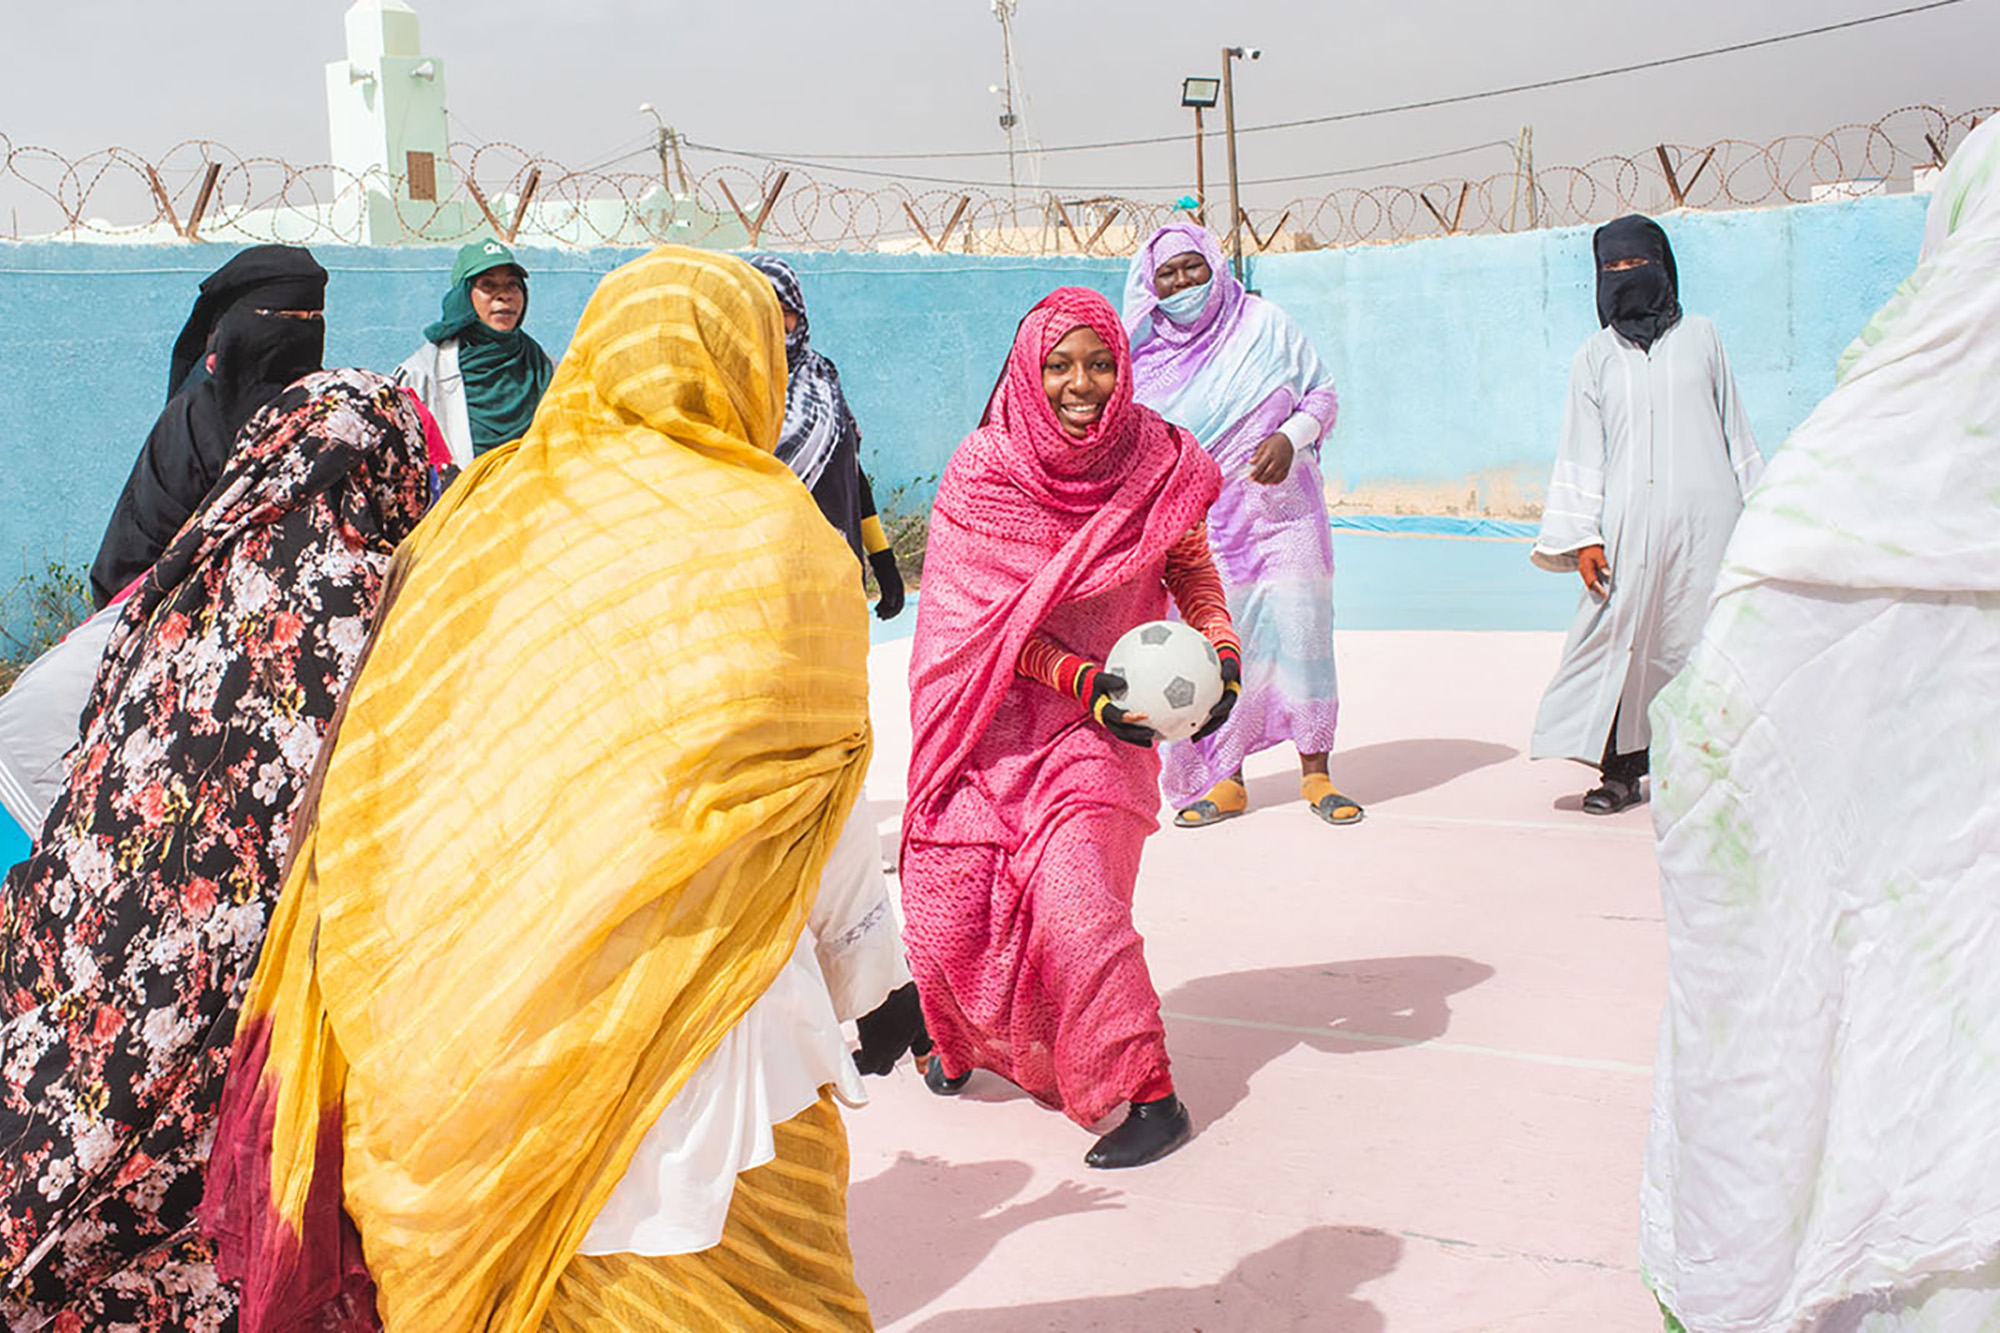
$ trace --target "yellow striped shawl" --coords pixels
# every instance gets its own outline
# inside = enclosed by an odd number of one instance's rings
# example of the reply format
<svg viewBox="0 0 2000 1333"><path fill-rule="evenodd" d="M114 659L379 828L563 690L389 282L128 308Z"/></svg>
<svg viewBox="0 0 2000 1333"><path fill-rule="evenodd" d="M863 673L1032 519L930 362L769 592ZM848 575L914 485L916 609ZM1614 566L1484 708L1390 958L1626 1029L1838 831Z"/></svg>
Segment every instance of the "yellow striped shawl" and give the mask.
<svg viewBox="0 0 2000 1333"><path fill-rule="evenodd" d="M595 294L527 436L475 462L399 553L402 578L353 691L242 1021L269 1021L272 1041L258 1093L276 1104L271 1196L279 1219L296 1226L311 1182L320 1114L343 1106L344 1189L389 1330L527 1330L539 1327L558 1279L649 1128L684 1081L774 978L799 936L823 863L859 790L868 752L865 606L851 555L788 469L771 455L786 402L783 324L769 282L738 259L667 246L608 275Z"/></svg>

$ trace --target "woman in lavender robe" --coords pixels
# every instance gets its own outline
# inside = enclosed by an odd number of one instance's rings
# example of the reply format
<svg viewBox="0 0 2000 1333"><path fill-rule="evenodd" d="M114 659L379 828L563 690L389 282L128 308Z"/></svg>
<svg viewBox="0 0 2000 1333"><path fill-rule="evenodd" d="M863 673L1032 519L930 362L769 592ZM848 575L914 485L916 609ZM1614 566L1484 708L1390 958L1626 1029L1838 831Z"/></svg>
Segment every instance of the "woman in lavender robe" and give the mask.
<svg viewBox="0 0 2000 1333"><path fill-rule="evenodd" d="M1163 781L1181 827L1204 827L1243 813L1248 804L1241 768L1247 756L1288 741L1300 752L1303 799L1328 824L1353 824L1363 819L1363 807L1334 788L1327 769L1339 710L1332 637L1332 549L1318 455L1319 440L1334 424L1338 403L1331 379L1301 329L1277 307L1249 294L1230 271L1216 237L1189 221L1161 227L1139 251L1128 274L1123 315L1132 345L1136 399L1192 433L1223 470L1222 494L1208 516L1210 543L1244 649L1243 692L1227 724L1206 740L1163 747Z"/></svg>

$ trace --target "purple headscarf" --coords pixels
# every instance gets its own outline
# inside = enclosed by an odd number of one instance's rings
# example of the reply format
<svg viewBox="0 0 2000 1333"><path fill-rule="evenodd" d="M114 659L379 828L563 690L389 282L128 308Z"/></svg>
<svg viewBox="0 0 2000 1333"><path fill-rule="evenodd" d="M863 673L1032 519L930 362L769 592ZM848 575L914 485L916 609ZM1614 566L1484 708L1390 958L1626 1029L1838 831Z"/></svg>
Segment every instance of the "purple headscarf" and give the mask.
<svg viewBox="0 0 2000 1333"><path fill-rule="evenodd" d="M1296 407L1317 396L1327 401L1312 404L1324 429L1334 419L1330 387L1318 358L1302 331L1274 305L1248 293L1229 269L1219 241L1205 229L1185 220L1163 226L1141 247L1128 272L1123 315L1132 351L1135 397L1192 433L1213 453L1223 434L1281 391ZM1162 262L1196 251L1202 255L1212 271L1207 298L1199 313L1185 325L1167 316L1153 288L1153 276Z"/></svg>
<svg viewBox="0 0 2000 1333"><path fill-rule="evenodd" d="M1167 223L1138 251L1128 272L1123 314L1132 349L1136 393L1144 400L1150 395L1166 395L1178 392L1240 327L1247 306L1248 294L1231 270L1218 239L1206 229L1188 220ZM1153 286L1154 273L1162 263L1187 253L1200 253L1211 269L1210 296L1198 318L1187 325L1153 317L1160 303Z"/></svg>

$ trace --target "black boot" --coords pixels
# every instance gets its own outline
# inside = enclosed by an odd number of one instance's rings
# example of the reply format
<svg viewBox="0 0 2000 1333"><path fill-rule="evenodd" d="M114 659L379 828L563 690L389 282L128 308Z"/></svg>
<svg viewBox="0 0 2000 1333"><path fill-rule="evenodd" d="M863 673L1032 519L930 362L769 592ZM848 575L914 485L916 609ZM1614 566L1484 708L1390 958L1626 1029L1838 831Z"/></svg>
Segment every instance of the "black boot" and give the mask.
<svg viewBox="0 0 2000 1333"><path fill-rule="evenodd" d="M934 1053L930 1056L924 1071L924 1080L930 1091L939 1096L956 1096L965 1088L970 1078L970 1069L955 1078L946 1076L941 1057Z"/></svg>
<svg viewBox="0 0 2000 1333"><path fill-rule="evenodd" d="M1185 1143L1191 1134L1191 1119L1186 1109L1175 1094L1154 1101L1134 1102L1124 1122L1100 1139L1086 1155L1086 1165L1093 1168L1114 1169L1140 1166L1164 1157Z"/></svg>

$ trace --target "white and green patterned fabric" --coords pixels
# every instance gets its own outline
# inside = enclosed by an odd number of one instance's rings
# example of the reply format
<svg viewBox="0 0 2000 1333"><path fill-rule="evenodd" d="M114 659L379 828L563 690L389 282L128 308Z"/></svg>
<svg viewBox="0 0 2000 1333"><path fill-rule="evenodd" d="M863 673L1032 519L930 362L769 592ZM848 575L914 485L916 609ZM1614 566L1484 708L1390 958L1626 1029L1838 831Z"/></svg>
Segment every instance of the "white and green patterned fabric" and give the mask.
<svg viewBox="0 0 2000 1333"><path fill-rule="evenodd" d="M1735 528L1698 647L1652 708L1654 797L1670 963L1643 1194L1642 1261L1661 1303L1692 1333L1825 1333L2000 1330L2000 399L2000 124L1988 124L1963 141L1936 190L1920 266L1843 359L1838 386L1774 458Z"/></svg>

